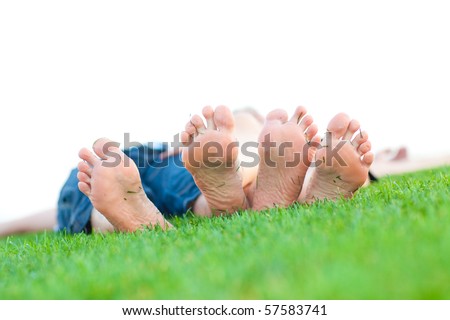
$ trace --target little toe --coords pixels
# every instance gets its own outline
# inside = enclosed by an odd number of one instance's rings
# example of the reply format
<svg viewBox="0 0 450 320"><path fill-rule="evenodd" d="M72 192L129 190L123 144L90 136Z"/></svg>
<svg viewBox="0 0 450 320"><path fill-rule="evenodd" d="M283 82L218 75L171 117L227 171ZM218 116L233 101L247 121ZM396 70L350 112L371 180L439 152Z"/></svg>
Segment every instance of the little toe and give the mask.
<svg viewBox="0 0 450 320"><path fill-rule="evenodd" d="M193 115L190 122L194 126L195 130L195 134L203 134L206 129L205 124L202 118L198 115Z"/></svg>
<svg viewBox="0 0 450 320"><path fill-rule="evenodd" d="M343 137L347 130L349 126L350 122L350 118L347 114L343 113L338 114L332 118L328 125L327 130L332 133L334 137L339 138Z"/></svg>
<svg viewBox="0 0 450 320"><path fill-rule="evenodd" d="M190 144L192 141L192 135L185 131L182 131L180 135L180 140L182 144L186 146Z"/></svg>
<svg viewBox="0 0 450 320"><path fill-rule="evenodd" d="M315 135L310 141L309 143L310 147L310 148L317 149L320 145L321 147L321 138L317 135Z"/></svg>
<svg viewBox="0 0 450 320"><path fill-rule="evenodd" d="M310 140L307 156L308 154L308 162L312 162L313 160L318 147L320 146L320 137L317 135L316 135Z"/></svg>
<svg viewBox="0 0 450 320"><path fill-rule="evenodd" d="M306 115L307 111L307 110L305 107L301 106L298 107L297 107L293 115L289 121L294 123L297 124L299 123L302 118Z"/></svg>
<svg viewBox="0 0 450 320"><path fill-rule="evenodd" d="M212 107L211 106L207 106L203 108L202 113L206 120L208 130L209 129L215 130L216 128L216 126L214 120L214 111Z"/></svg>
<svg viewBox="0 0 450 320"><path fill-rule="evenodd" d="M362 159L362 161L365 165L370 166L371 166L374 160L374 156L373 152L370 151L365 154L364 155Z"/></svg>
<svg viewBox="0 0 450 320"><path fill-rule="evenodd" d="M190 119L189 122L188 121L185 127L185 131L188 135L192 136L196 134L197 130L195 126L194 125Z"/></svg>
<svg viewBox="0 0 450 320"><path fill-rule="evenodd" d="M80 191L84 194L89 197L90 195L91 189L90 185L84 182L78 182L78 187Z"/></svg>
<svg viewBox="0 0 450 320"><path fill-rule="evenodd" d="M219 106L215 109L214 116L214 120L215 124L220 131L224 131L231 132L234 130L235 124L234 117L232 113L228 107L224 106Z"/></svg>
<svg viewBox="0 0 450 320"><path fill-rule="evenodd" d="M354 134L359 130L360 130L360 123L356 120L351 120L351 121L346 132L343 137L343 140L351 140Z"/></svg>

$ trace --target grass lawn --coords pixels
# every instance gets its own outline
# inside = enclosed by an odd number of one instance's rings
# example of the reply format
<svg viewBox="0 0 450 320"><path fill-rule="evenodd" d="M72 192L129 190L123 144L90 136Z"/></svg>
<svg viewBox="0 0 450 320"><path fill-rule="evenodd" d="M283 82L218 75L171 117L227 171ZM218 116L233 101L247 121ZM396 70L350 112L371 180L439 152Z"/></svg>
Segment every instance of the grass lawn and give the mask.
<svg viewBox="0 0 450 320"><path fill-rule="evenodd" d="M129 234L85 235L41 234L0 239L0 299L450 299L450 167L402 176L386 178L375 184L358 192L354 199L318 203L311 206L296 205L288 209L275 209L262 213L243 212L228 218L201 219L192 217L172 220L178 230L167 232L156 230Z"/></svg>

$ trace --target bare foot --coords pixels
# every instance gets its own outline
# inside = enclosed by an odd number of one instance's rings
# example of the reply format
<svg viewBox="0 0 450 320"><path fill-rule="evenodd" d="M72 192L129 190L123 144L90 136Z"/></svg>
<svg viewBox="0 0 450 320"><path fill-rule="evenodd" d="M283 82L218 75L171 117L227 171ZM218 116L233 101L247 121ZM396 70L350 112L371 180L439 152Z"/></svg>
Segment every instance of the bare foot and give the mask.
<svg viewBox="0 0 450 320"><path fill-rule="evenodd" d="M322 147L318 149L315 155L315 161L310 169L303 191L299 198L299 202L304 202L311 203L316 200L327 199L333 200L342 197L348 198L353 196L354 192L363 186L368 176L369 168L375 158L371 150L371 145L366 132L361 132L359 122L355 120L351 120L347 114L340 113L331 120L328 126L327 138L322 142ZM351 140L354 135L356 136Z"/></svg>
<svg viewBox="0 0 450 320"><path fill-rule="evenodd" d="M79 154L80 158L84 160L77 165L79 170L78 177L79 181L78 188L88 197L95 208L106 217L116 230L124 232L133 232L146 226L150 226L154 227L158 225L164 229L171 227L158 210L150 201L143 190L138 170L134 162L130 159L118 148L118 144L107 139L103 138L98 140L94 144L93 149L96 155L86 149L82 149Z"/></svg>
<svg viewBox="0 0 450 320"><path fill-rule="evenodd" d="M259 210L276 206L287 207L297 200L301 191L305 176L314 154L315 148L310 146L308 142L314 139L316 144L318 143L318 138L314 138L318 131L317 126L313 123L313 119L310 115L306 115L307 111L304 107L298 107L295 112L292 118L288 121L288 114L283 110L274 110L267 115L266 121L259 138L259 146L258 150L260 158L259 170L257 179L255 183L255 190L252 209Z"/></svg>
<svg viewBox="0 0 450 320"><path fill-rule="evenodd" d="M224 106L218 106L215 111L210 107L205 107L202 112L207 122L207 127L199 115L194 115L186 126L185 130L181 135L181 142L188 147L183 150L182 158L186 168L192 175L197 185L204 195L212 213L218 215L225 213L230 214L238 210L247 208L247 200L242 187L242 174L239 165L238 154L239 156L239 148L234 135L234 119L230 110Z"/></svg>

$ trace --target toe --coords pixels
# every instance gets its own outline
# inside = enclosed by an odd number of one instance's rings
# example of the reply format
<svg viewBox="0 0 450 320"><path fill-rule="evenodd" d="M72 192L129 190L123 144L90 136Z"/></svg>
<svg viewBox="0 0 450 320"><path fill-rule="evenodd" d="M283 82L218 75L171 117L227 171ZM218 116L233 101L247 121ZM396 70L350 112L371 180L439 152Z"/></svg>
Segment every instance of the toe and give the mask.
<svg viewBox="0 0 450 320"><path fill-rule="evenodd" d="M234 130L235 124L234 117L232 113L228 107L224 106L218 106L215 111L214 114L214 121L217 127L220 131L232 132Z"/></svg>
<svg viewBox="0 0 450 320"><path fill-rule="evenodd" d="M299 125L300 128L304 131L306 131L308 127L312 125L313 123L313 117L310 115L306 115L301 121Z"/></svg>
<svg viewBox="0 0 450 320"><path fill-rule="evenodd" d="M355 138L352 140L352 144L355 148L359 148L360 145L368 140L369 135L368 134L366 131L360 131L360 132L356 134Z"/></svg>
<svg viewBox="0 0 450 320"><path fill-rule="evenodd" d="M360 123L356 120L351 120L351 121L343 137L343 140L351 140L354 134L359 130L360 130Z"/></svg>
<svg viewBox="0 0 450 320"><path fill-rule="evenodd" d="M297 107L292 117L289 121L294 123L297 124L299 123L302 118L306 115L307 111L305 107L301 106Z"/></svg>
<svg viewBox="0 0 450 320"><path fill-rule="evenodd" d="M90 184L91 180L90 176L89 176L85 173L80 171L77 173L77 177L79 181L79 182L83 182L87 184Z"/></svg>
<svg viewBox="0 0 450 320"><path fill-rule="evenodd" d="M349 126L350 122L350 118L347 114L343 113L339 113L334 117L332 119L329 123L327 129L328 131L332 133L334 137L339 139L339 138L343 137L347 130Z"/></svg>
<svg viewBox="0 0 450 320"><path fill-rule="evenodd" d="M358 149L358 152L362 155L366 154L367 152L371 151L371 142L369 141L365 141L367 142L362 143Z"/></svg>
<svg viewBox="0 0 450 320"><path fill-rule="evenodd" d="M316 135L317 136L312 137L312 138L309 143L308 154L308 160L310 163L313 159L318 148L321 144L320 137Z"/></svg>
<svg viewBox="0 0 450 320"><path fill-rule="evenodd" d="M363 163L368 166L372 165L372 164L374 160L374 156L373 152L368 152L363 156L362 161Z"/></svg>
<svg viewBox="0 0 450 320"><path fill-rule="evenodd" d="M318 126L316 124L312 124L306 131L306 138L308 141L312 141L313 138L317 135L318 131ZM320 138L319 139L320 141Z"/></svg>
<svg viewBox="0 0 450 320"><path fill-rule="evenodd" d="M216 126L214 120L214 111L212 107L208 106L207 106L203 108L202 113L206 120L208 130L209 129L215 130L216 128Z"/></svg>
<svg viewBox="0 0 450 320"><path fill-rule="evenodd" d="M272 121L279 121L282 123L284 123L288 121L288 115L286 111L281 109L276 109L272 111L267 115L266 120L267 122Z"/></svg>
<svg viewBox="0 0 450 320"><path fill-rule="evenodd" d="M185 128L185 132L189 135L192 136L195 134L196 134L196 128L192 122L191 120L186 124Z"/></svg>
<svg viewBox="0 0 450 320"><path fill-rule="evenodd" d="M85 161L91 166L95 166L96 164L100 162L100 161L97 156L96 156L89 150L85 148L84 148L80 150L79 155L80 158Z"/></svg>
<svg viewBox="0 0 450 320"><path fill-rule="evenodd" d="M87 162L83 161L79 162L79 163L77 167L79 171L84 173L91 177L92 174L92 166L90 166Z"/></svg>
<svg viewBox="0 0 450 320"><path fill-rule="evenodd" d="M205 124L202 118L198 115L193 115L190 122L193 125L195 130L195 134L203 134L206 129Z"/></svg>
<svg viewBox="0 0 450 320"><path fill-rule="evenodd" d="M182 131L180 135L180 140L182 144L186 146L190 144L192 141L192 135L185 131Z"/></svg>
<svg viewBox="0 0 450 320"><path fill-rule="evenodd" d="M79 182L78 185L79 190L84 194L89 197L90 195L91 190L90 185L84 182Z"/></svg>
<svg viewBox="0 0 450 320"><path fill-rule="evenodd" d="M119 149L120 144L117 142L112 141L106 138L101 138L97 140L96 140L93 145L93 149L95 153L99 158L104 160L109 158L112 154L112 152L114 152L118 149Z"/></svg>

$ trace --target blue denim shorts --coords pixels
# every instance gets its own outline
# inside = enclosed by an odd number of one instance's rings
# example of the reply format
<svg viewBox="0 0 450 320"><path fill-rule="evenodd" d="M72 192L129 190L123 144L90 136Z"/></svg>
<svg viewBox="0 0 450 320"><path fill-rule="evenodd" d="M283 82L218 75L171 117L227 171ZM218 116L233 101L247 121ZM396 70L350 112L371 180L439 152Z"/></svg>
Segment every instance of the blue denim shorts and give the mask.
<svg viewBox="0 0 450 320"><path fill-rule="evenodd" d="M184 215L192 206L194 202L201 194L191 175L184 167L180 155L166 157L162 157L163 152L167 150L166 146L159 144L157 146L150 144L147 146L134 147L124 151L137 165L142 182L143 188L147 196L155 205L166 218ZM93 207L87 196L80 192L78 188L77 169L72 170L68 179L61 190L58 202L57 217L58 225L56 230L72 233L76 233L83 232L90 233L91 229L90 218Z"/></svg>

